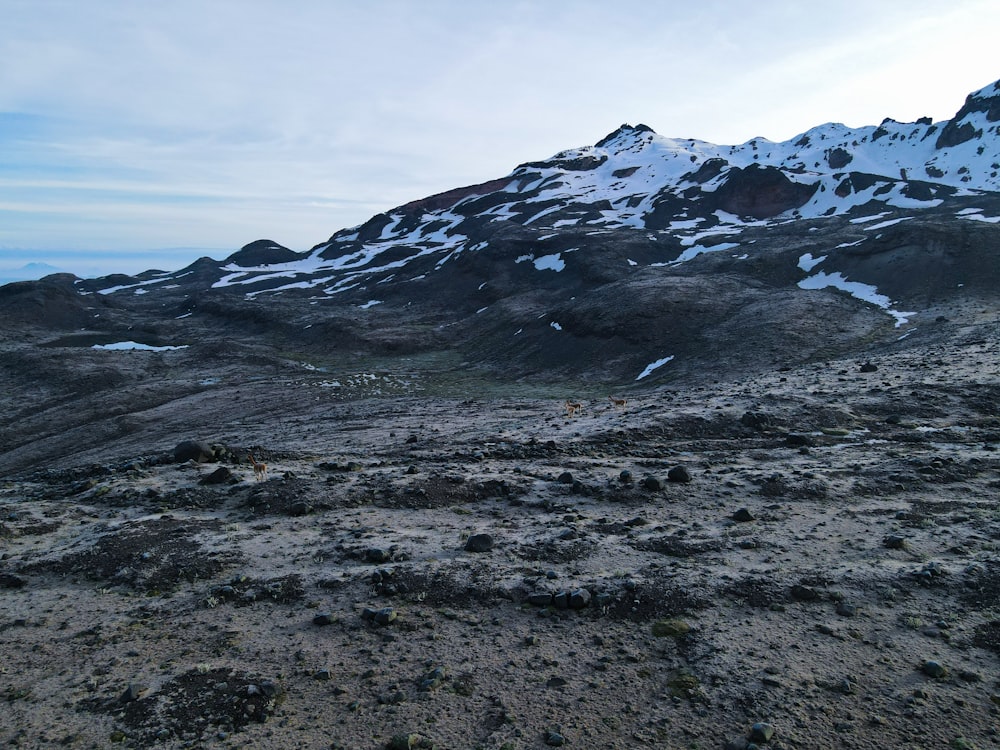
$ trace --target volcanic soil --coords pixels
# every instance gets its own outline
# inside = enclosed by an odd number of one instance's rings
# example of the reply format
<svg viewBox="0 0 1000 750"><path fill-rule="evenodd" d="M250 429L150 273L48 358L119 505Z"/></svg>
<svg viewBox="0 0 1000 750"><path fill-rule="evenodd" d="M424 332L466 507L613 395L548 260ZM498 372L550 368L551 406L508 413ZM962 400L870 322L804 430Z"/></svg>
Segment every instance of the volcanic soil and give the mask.
<svg viewBox="0 0 1000 750"><path fill-rule="evenodd" d="M1000 746L1000 371L1000 334L995 323L981 323L925 343L906 340L868 356L772 370L746 379L690 381L614 392L628 401L617 406L600 386L498 385L376 368L337 373L245 359L182 377L175 366L193 353L81 350L60 367L25 344L6 349L5 416L0 458L0 742L9 747L140 748L577 748L994 748ZM99 401L59 395L72 380L106 386ZM247 455L268 466L257 478ZM564 400L583 403L569 416Z"/></svg>

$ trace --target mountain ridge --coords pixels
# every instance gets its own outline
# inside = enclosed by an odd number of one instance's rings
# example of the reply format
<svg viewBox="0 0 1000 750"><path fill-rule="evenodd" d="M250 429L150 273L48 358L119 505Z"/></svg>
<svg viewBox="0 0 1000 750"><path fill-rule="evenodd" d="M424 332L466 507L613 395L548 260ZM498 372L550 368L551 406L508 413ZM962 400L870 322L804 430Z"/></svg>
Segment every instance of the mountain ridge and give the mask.
<svg viewBox="0 0 1000 750"><path fill-rule="evenodd" d="M968 95L953 119L934 123L928 117L906 124L887 118L876 126L819 125L781 143L757 137L733 147L661 136L647 125L624 124L592 145L564 150L547 159L520 164L508 175L414 200L375 216L299 254L271 240L256 240L222 261L203 258L180 271L76 280L72 287L84 308L94 296L141 317L168 309L189 323L209 308L217 319L227 308L238 323L249 305L261 303L285 317L281 329L303 346L322 347L313 329L337 330L336 342L349 341L353 351L423 351L439 347L460 351L469 364L514 377L575 376L629 380L650 362L671 358L649 381L709 366L721 345L739 367L764 367L909 334L914 321L943 317L949 305L995 295L999 287L994 254L1000 244L1000 85L998 81ZM792 351L798 327L827 343ZM854 321L846 337L822 334L841 325L838 315ZM753 325L769 319L786 343Z"/></svg>

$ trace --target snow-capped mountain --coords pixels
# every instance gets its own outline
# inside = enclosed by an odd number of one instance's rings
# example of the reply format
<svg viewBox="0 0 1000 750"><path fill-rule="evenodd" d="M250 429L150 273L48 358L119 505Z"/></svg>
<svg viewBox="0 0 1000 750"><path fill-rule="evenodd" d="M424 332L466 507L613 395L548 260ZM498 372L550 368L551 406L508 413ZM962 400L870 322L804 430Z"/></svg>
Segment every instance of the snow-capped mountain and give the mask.
<svg viewBox="0 0 1000 750"><path fill-rule="evenodd" d="M645 125L624 125L592 146L566 150L544 160L520 165L505 177L416 200L337 233L304 254L265 240L252 243L222 262L205 258L183 270L75 282L74 290L128 306L170 303L180 316L215 315L264 301L269 312L298 299L299 309L328 310L327 320L309 318L310 336L355 345L376 341L390 349L458 345L472 359L529 371L563 366L581 372L646 372L639 364L681 361L682 355L723 346L736 359L762 355L745 347L757 325L768 324L786 340L774 363L794 344L806 358L862 334L870 339L883 324L898 337L956 295L995 294L1000 286L1000 80L969 95L954 118L851 128L835 123L818 126L784 143L757 138L735 147L661 136ZM830 330L838 316L852 319L851 334L840 337Z"/></svg>

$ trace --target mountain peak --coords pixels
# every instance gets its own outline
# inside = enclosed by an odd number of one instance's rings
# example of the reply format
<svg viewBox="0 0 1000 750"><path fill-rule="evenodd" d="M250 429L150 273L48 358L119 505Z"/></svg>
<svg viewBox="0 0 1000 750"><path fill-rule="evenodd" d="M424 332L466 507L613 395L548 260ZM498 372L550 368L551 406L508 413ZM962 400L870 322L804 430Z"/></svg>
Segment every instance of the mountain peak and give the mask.
<svg viewBox="0 0 1000 750"><path fill-rule="evenodd" d="M651 127L641 123L635 126L625 123L620 126L614 131L603 138L594 145L598 148L604 147L612 142L625 136L633 136L642 133L656 133Z"/></svg>

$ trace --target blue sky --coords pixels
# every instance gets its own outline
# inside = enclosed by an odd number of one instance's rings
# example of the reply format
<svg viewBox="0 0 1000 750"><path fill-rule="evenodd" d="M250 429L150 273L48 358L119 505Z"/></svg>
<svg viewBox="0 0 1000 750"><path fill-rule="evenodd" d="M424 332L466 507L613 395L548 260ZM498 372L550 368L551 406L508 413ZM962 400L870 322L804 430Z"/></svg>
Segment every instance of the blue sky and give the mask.
<svg viewBox="0 0 1000 750"><path fill-rule="evenodd" d="M756 1L542 0L498 3L473 0L172 0L166 4L126 0L0 0L0 271L42 261L80 275L180 268L203 254L220 258L261 237L301 251L394 206L441 191L506 175L518 164L595 142L624 122L647 124L662 135L736 144L760 136L782 141L829 120L857 126L893 119L950 118L968 94L1000 77L994 35L1000 24L997 0Z"/></svg>

